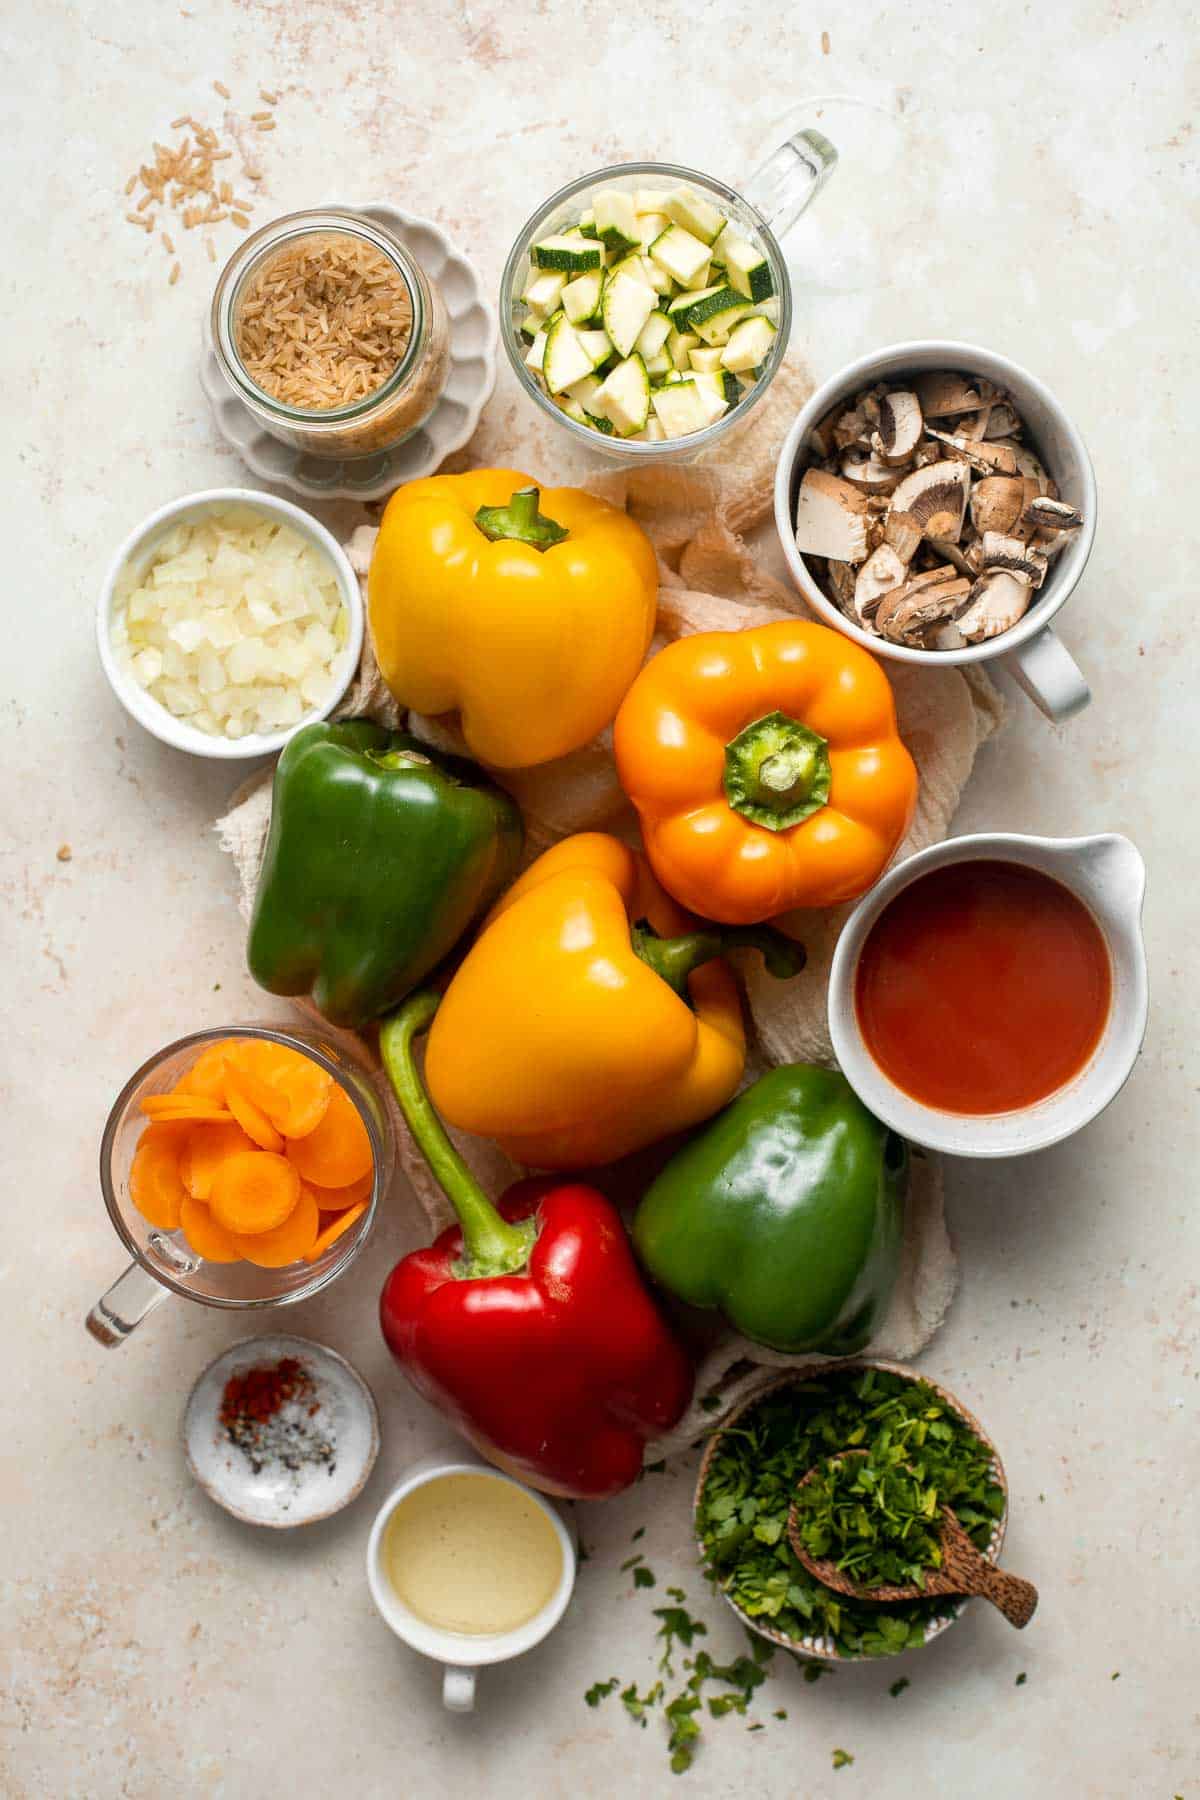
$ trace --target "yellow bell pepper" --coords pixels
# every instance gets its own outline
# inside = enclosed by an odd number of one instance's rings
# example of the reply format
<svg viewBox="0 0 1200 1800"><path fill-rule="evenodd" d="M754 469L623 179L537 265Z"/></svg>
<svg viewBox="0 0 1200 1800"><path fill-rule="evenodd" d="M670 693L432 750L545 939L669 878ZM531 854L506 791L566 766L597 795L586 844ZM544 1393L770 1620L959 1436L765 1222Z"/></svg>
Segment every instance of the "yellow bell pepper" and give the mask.
<svg viewBox="0 0 1200 1800"><path fill-rule="evenodd" d="M790 975L803 965L803 951L772 932L700 929L659 888L643 859L609 835L581 833L553 845L503 896L442 997L428 1040L424 1075L434 1106L451 1125L496 1140L516 1162L541 1169L580 1169L607 1163L706 1119L734 1096L743 1072L746 1044L738 989L721 950L745 944L761 949L772 974Z"/></svg>
<svg viewBox="0 0 1200 1800"><path fill-rule="evenodd" d="M522 768L548 761L582 746L610 723L644 659L654 627L658 585L655 552L641 528L622 511L577 489L539 489L528 476L512 470L488 469L418 480L398 489L385 510L369 574L369 618L375 652L386 683L400 703L426 715L457 711L471 754L496 768Z"/></svg>

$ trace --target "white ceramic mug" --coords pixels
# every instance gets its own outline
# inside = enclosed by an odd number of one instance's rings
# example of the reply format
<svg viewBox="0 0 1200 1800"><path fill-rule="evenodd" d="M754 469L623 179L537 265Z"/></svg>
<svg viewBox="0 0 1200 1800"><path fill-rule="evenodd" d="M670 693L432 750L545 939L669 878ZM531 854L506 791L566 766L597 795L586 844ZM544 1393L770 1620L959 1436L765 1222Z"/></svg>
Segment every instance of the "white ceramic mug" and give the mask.
<svg viewBox="0 0 1200 1800"><path fill-rule="evenodd" d="M781 545L794 583L819 618L861 643L878 656L935 668L998 660L1050 720L1062 722L1089 704L1091 694L1083 674L1049 625L1077 586L1094 544L1098 501L1094 472L1083 440L1059 402L1037 378L1001 354L950 340L923 340L889 346L856 360L818 388L802 409L784 443L775 475L775 518ZM986 379L1008 391L1028 431L1030 442L1064 498L1080 511L1084 524L1054 559L1027 614L1007 632L982 643L955 650L933 651L898 645L868 633L846 617L822 590L795 544L796 497L804 470L817 455L809 434L832 409L875 383L941 369Z"/></svg>
<svg viewBox="0 0 1200 1800"><path fill-rule="evenodd" d="M938 843L893 867L859 903L841 932L831 964L827 1012L836 1061L864 1103L878 1118L915 1144L950 1154L989 1158L1020 1155L1045 1148L1074 1134L1101 1112L1121 1089L1133 1068L1145 1034L1148 1012L1148 982L1141 922L1146 866L1131 841L1115 834L1060 840L999 833L970 835ZM1031 1106L1007 1113L965 1115L923 1105L894 1084L870 1055L860 1029L855 1008L855 979L859 955L873 925L897 894L929 871L967 860L1015 862L1042 871L1072 892L1088 909L1103 934L1110 960L1112 983L1110 1010L1102 1035L1089 1060L1068 1083Z"/></svg>
<svg viewBox="0 0 1200 1800"><path fill-rule="evenodd" d="M412 1648L443 1665L442 1703L449 1711L468 1712L474 1709L478 1667L511 1659L533 1648L558 1624L570 1600L576 1577L576 1553L572 1535L550 1500L481 1460L468 1458L449 1460L431 1458L414 1465L391 1492L375 1518L367 1549L367 1580L374 1604L387 1625ZM396 1593L383 1562L383 1540L388 1525L399 1504L419 1486L460 1474L482 1475L516 1488L541 1509L555 1531L562 1555L562 1570L555 1592L540 1613L510 1632L483 1635L452 1632L428 1624L406 1606Z"/></svg>

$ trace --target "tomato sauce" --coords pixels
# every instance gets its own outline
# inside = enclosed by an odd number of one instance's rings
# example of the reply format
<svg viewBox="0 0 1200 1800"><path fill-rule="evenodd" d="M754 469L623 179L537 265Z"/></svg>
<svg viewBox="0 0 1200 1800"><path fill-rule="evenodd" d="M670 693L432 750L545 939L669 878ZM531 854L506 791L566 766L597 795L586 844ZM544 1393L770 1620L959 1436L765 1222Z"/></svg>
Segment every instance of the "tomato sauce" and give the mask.
<svg viewBox="0 0 1200 1800"><path fill-rule="evenodd" d="M947 865L913 881L886 907L862 946L855 978L856 1014L867 1048L885 1075L920 1104L965 1114L990 1114L1026 1108L1062 1087L1086 1064L1102 1035L1111 1003L1111 965L1102 932L1083 903L1061 884L1036 869L1004 861L980 860Z"/></svg>

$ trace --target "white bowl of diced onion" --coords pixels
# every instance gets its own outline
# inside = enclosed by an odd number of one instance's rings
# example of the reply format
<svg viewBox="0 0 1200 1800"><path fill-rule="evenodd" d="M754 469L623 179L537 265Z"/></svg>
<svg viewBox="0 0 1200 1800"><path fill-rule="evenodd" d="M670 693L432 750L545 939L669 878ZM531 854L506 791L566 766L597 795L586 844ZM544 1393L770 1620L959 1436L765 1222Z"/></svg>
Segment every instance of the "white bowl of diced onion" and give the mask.
<svg viewBox="0 0 1200 1800"><path fill-rule="evenodd" d="M358 667L365 625L359 583L344 551L329 531L300 507L262 491L223 487L186 496L157 509L125 539L107 571L97 605L97 640L101 665L117 698L135 720L167 745L213 759L247 759L277 753L298 728L330 715L343 697Z"/></svg>

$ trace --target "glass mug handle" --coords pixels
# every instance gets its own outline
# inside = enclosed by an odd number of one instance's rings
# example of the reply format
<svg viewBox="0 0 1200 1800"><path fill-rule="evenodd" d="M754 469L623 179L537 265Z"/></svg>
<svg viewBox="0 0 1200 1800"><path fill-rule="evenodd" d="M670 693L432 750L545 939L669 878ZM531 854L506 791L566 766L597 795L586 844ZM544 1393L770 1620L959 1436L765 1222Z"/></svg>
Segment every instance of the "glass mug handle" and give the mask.
<svg viewBox="0 0 1200 1800"><path fill-rule="evenodd" d="M119 1347L142 1321L169 1297L169 1290L155 1279L136 1262L131 1262L126 1269L93 1306L85 1321L87 1331L105 1348Z"/></svg>
<svg viewBox="0 0 1200 1800"><path fill-rule="evenodd" d="M819 131L807 129L795 133L768 158L742 187L743 196L779 237L788 231L828 181L837 164L838 154L834 146Z"/></svg>

